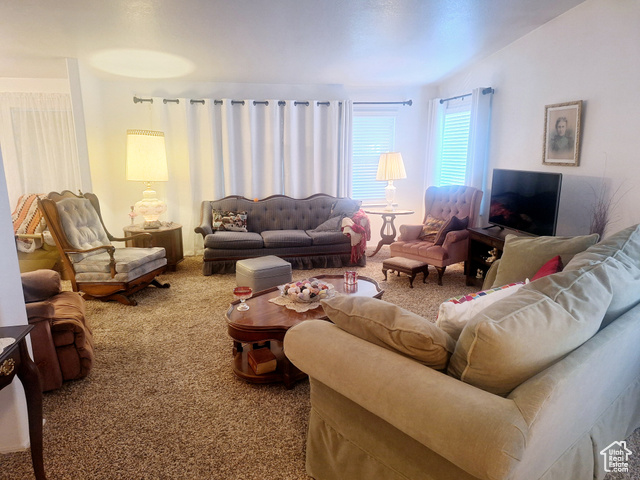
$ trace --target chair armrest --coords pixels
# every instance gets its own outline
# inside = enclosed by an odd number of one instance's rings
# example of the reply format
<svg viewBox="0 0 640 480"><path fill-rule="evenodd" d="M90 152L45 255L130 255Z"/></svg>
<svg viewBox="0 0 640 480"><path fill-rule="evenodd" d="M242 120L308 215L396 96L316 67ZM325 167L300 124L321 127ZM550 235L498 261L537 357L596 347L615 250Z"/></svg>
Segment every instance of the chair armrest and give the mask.
<svg viewBox="0 0 640 480"><path fill-rule="evenodd" d="M417 240L422 230L423 224L417 225L402 225L399 227L400 235L398 240L403 241L410 241Z"/></svg>
<svg viewBox="0 0 640 480"><path fill-rule="evenodd" d="M103 249L109 254L110 260L109 264L111 277L114 278L116 273L115 268L115 264L116 264L114 256L115 248L113 245L100 245L102 246L94 247L89 249L79 250L72 250L66 249L65 252L66 254L81 253L87 253ZM73 265L73 260L70 256L72 263Z"/></svg>
<svg viewBox="0 0 640 480"><path fill-rule="evenodd" d="M138 238L143 238L145 247L151 247L152 235L149 233L143 232L145 233L139 233L126 237L111 237L110 240L113 241L126 242Z"/></svg>
<svg viewBox="0 0 640 480"><path fill-rule="evenodd" d="M52 319L54 315L55 311L55 307L51 302L47 301L37 301L39 302L26 303L26 311L29 323L32 323L46 319Z"/></svg>
<svg viewBox="0 0 640 480"><path fill-rule="evenodd" d="M468 230L455 230L447 233L445 240L443 243L443 248L448 249L452 244L463 241L468 239L469 235Z"/></svg>
<svg viewBox="0 0 640 480"><path fill-rule="evenodd" d="M523 456L528 428L514 401L489 393L441 373L403 356L354 336L327 321L309 320L296 325L287 332L284 342L285 354L297 367L315 379L384 420L451 462L478 478L506 478Z"/></svg>
<svg viewBox="0 0 640 480"><path fill-rule="evenodd" d="M41 302L61 292L61 281L60 274L53 270L41 269L35 271L22 273L21 278L25 303L37 302Z"/></svg>

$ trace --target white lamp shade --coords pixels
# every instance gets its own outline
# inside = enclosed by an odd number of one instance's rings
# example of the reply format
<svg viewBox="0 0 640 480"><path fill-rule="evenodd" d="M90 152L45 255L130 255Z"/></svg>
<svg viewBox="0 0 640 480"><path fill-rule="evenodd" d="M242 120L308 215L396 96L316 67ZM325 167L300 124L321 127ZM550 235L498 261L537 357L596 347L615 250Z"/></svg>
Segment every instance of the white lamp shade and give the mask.
<svg viewBox="0 0 640 480"><path fill-rule="evenodd" d="M376 178L376 180L389 180L402 179L406 178L406 172L400 152L390 152L381 154L380 156Z"/></svg>
<svg viewBox="0 0 640 480"><path fill-rule="evenodd" d="M146 130L127 130L126 173L126 180L147 182L168 181L168 172L164 133L162 132Z"/></svg>

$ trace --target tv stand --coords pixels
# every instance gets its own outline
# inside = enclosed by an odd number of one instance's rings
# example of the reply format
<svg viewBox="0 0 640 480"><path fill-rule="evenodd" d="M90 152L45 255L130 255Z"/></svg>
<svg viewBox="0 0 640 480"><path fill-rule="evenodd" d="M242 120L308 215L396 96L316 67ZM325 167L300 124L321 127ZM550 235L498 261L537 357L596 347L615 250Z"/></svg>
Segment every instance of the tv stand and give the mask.
<svg viewBox="0 0 640 480"><path fill-rule="evenodd" d="M493 224L485 227L483 227L483 230L488 230L492 228L499 228L500 230L501 231L505 229L505 227L499 225Z"/></svg>
<svg viewBox="0 0 640 480"><path fill-rule="evenodd" d="M487 261L492 255L491 251L495 249L495 256L498 260L502 255L505 239L508 234L513 234L519 236L531 236L521 231L507 229L500 226L500 230L488 230L495 225L490 226L481 228L468 228L469 235L468 242L468 258L465 266L466 274L466 285L481 288L486 274L494 261Z"/></svg>

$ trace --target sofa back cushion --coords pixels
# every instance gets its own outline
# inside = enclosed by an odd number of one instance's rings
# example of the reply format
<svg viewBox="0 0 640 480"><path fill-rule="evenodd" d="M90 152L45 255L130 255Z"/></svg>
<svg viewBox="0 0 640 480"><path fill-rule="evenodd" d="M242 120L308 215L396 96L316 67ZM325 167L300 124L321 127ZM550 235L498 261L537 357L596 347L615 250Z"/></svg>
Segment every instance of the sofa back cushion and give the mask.
<svg viewBox="0 0 640 480"><path fill-rule="evenodd" d="M583 251L596 243L599 238L597 234L572 237L556 237L552 236L530 237L520 237L510 234L505 237L505 242L503 251L492 287L496 287L533 278L536 273L547 262L558 254L565 266L575 255Z"/></svg>
<svg viewBox="0 0 640 480"><path fill-rule="evenodd" d="M625 266L615 258L609 257L597 264L589 265L577 270L565 271L542 278L523 287L516 293L495 303L474 317L462 331L449 365L448 374L495 394L506 395L523 382L546 368L583 343L596 333L612 299L615 286L611 279L624 274Z"/></svg>
<svg viewBox="0 0 640 480"><path fill-rule="evenodd" d="M237 212L242 211L247 211L247 231L258 233L273 230L310 230L314 229L330 218L333 205L336 201L336 197L322 194L318 194L305 199L296 199L282 195L274 195L263 200L255 201L240 197L228 197L210 202L210 210L231 211Z"/></svg>
<svg viewBox="0 0 640 480"><path fill-rule="evenodd" d="M613 284L613 297L602 322L601 328L605 327L613 320L640 303L640 264L640 225L633 225L609 237L574 257L563 270L568 271L581 269L598 263L610 256L620 261L625 268L622 274L611 280Z"/></svg>

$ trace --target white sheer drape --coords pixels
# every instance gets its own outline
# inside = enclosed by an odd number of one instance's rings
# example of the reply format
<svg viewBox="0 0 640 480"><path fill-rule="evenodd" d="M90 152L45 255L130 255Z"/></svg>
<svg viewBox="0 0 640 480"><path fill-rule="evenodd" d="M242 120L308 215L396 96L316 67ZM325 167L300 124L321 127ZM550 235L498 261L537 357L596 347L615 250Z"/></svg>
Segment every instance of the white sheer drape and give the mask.
<svg viewBox="0 0 640 480"><path fill-rule="evenodd" d="M444 107L439 98L429 100L428 109L427 149L426 154L427 167L425 171L425 189L431 185L436 185L439 177L440 163L440 157L442 141L442 131L443 125Z"/></svg>
<svg viewBox="0 0 640 480"><path fill-rule="evenodd" d="M295 105L293 101L286 101L284 105L275 100L264 101L223 99L222 102L209 99L192 103L189 99L180 98L175 101L164 102L162 98L155 98L150 108L152 129L164 131L169 168L169 180L164 185L165 197L168 207L166 218L183 225L184 250L186 255L202 253L202 237L192 231L200 222L200 208L202 200L212 200L234 195L261 199L276 194L284 194L301 199L317 192L345 196L348 163L345 158L348 147L349 114L338 101L324 105L309 101L309 105Z"/></svg>
<svg viewBox="0 0 640 480"><path fill-rule="evenodd" d="M283 133L284 153L283 159L284 183L284 194L296 198L304 198L317 193L324 193L337 196L340 192L340 180L344 174L344 166L341 162L342 115L343 105L336 101L328 102L309 101L305 102L289 102L284 107L284 129Z"/></svg>
<svg viewBox="0 0 640 480"><path fill-rule="evenodd" d="M0 98L0 144L3 154L6 179L10 203L14 205L20 195L28 193L45 193L67 189L73 191L85 188L82 184L70 96L66 94L24 93L1 93Z"/></svg>
<svg viewBox="0 0 640 480"><path fill-rule="evenodd" d="M484 193L480 209L480 222L485 221L488 207L488 156L490 132L491 112L491 103L493 95L483 93L484 88L476 88L472 90L471 103L471 110L468 153L467 170L467 185L477 188L483 191Z"/></svg>

